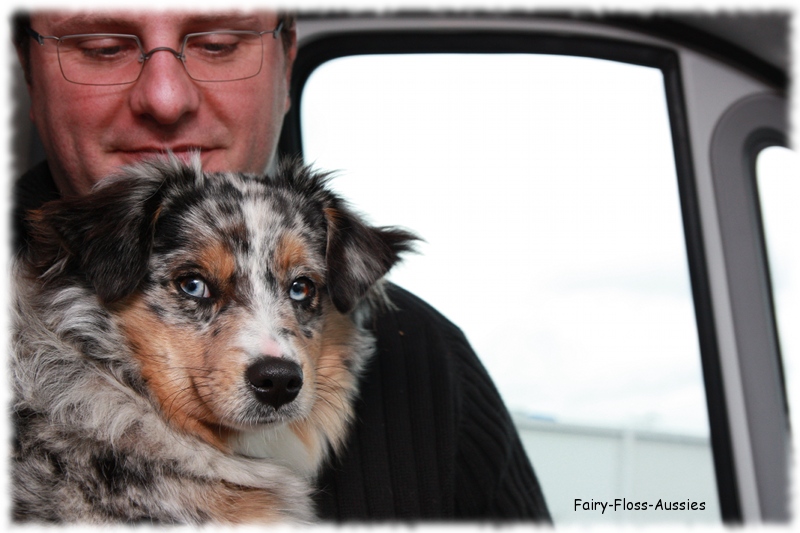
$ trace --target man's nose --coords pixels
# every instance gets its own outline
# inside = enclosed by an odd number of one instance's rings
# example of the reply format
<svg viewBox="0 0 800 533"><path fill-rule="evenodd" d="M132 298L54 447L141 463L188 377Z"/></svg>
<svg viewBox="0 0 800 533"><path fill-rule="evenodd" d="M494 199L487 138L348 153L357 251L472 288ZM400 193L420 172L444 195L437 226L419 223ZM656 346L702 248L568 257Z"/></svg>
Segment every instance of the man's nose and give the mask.
<svg viewBox="0 0 800 533"><path fill-rule="evenodd" d="M135 114L149 117L159 124L166 125L176 124L185 116L197 110L200 102L200 90L196 83L189 77L182 62L176 56L173 50L164 48L158 48L149 53L140 76L132 88L131 101L131 108Z"/></svg>

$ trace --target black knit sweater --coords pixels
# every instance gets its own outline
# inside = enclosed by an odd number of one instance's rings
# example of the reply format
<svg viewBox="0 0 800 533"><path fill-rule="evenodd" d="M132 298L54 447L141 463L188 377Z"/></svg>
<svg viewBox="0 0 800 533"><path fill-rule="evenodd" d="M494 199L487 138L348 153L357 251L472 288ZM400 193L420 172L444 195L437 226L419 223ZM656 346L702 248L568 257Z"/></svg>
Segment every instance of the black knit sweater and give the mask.
<svg viewBox="0 0 800 533"><path fill-rule="evenodd" d="M391 286L388 293L395 307L374 317L372 326L377 338L377 351L362 377L356 408L357 419L342 457L332 459L319 477L315 499L319 517L336 521L429 521L433 520L550 521L544 498L509 415L485 369L458 328L426 303L396 286ZM13 223L16 250L26 245L26 235L23 212L59 195L45 162L26 173L15 185Z"/></svg>

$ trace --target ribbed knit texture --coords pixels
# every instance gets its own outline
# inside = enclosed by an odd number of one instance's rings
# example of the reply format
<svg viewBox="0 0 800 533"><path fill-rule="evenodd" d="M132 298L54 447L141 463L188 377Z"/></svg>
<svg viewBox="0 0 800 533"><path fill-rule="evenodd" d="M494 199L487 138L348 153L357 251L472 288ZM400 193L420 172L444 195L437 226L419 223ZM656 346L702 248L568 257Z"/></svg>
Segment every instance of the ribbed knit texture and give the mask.
<svg viewBox="0 0 800 533"><path fill-rule="evenodd" d="M543 496L509 415L489 377L460 330L430 306L404 290L391 286L388 293L396 308L380 313L374 318L373 329L377 338L377 351L362 379L356 410L357 419L342 457L331 460L319 479L315 498L318 515L325 521L428 521L485 520L489 521L550 520ZM15 250L26 245L23 211L59 196L46 163L41 163L17 181L14 188L13 227Z"/></svg>
<svg viewBox="0 0 800 533"><path fill-rule="evenodd" d="M332 462L319 480L316 500L320 517L339 521L362 520L487 520L492 521L531 520L550 521L540 488L509 415L487 373L459 329L423 301L397 287L391 287L389 295L397 309L384 312L375 318L374 328L378 341L377 353L362 380L361 395L356 407L358 419L343 457Z"/></svg>

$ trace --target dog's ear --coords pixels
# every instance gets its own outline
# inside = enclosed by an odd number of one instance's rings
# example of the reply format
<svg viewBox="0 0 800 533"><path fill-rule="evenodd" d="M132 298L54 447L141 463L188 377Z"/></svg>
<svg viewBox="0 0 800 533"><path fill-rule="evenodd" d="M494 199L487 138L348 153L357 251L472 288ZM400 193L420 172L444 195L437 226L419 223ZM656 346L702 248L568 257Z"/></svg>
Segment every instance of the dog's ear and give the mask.
<svg viewBox="0 0 800 533"><path fill-rule="evenodd" d="M413 242L419 239L410 232L395 228L378 228L367 225L356 215L341 205L328 205L324 210L328 225L326 260L328 273L328 291L335 306L342 314L351 311L359 301L379 279L383 277L400 258L401 253L413 250Z"/></svg>
<svg viewBox="0 0 800 533"><path fill-rule="evenodd" d="M161 204L161 179L141 176L127 179L113 178L86 196L65 198L46 203L40 208L29 213L30 233L28 257L35 272L45 280L64 273L84 277L104 304L113 303L134 291L145 275L153 239L154 228Z"/></svg>

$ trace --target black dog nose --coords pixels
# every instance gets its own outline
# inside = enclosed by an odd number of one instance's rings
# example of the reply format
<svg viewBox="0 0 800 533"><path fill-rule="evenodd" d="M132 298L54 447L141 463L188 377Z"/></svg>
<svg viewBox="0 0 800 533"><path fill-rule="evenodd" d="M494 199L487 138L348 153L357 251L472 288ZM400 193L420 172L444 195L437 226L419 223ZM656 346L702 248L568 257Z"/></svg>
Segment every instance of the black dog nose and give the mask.
<svg viewBox="0 0 800 533"><path fill-rule="evenodd" d="M269 405L276 409L294 400L297 396L303 384L303 377L301 367L296 363L285 359L274 357L263 357L249 367L246 371L246 379L254 388L257 399L261 402Z"/></svg>

